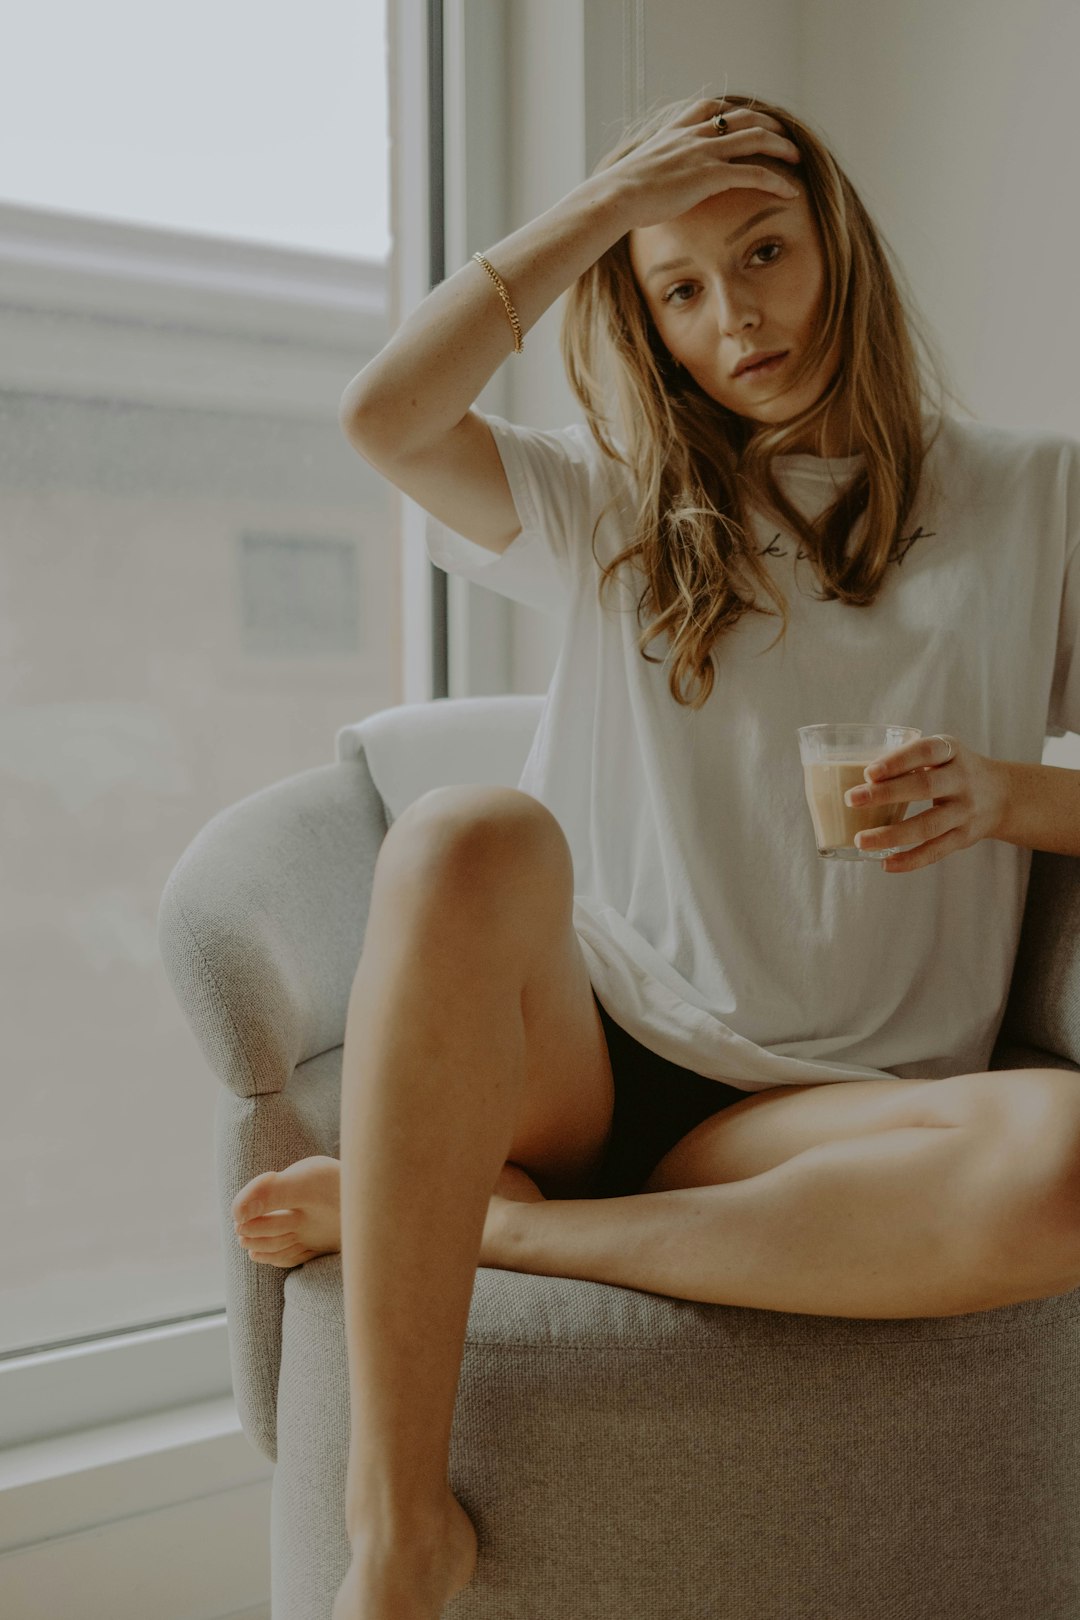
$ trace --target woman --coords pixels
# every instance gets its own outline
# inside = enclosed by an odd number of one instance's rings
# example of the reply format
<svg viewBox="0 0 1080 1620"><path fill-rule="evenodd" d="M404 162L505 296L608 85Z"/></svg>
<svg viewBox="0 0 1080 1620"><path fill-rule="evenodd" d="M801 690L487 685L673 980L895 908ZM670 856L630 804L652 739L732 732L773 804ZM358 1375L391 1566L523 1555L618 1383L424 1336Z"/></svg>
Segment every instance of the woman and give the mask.
<svg viewBox="0 0 1080 1620"><path fill-rule="evenodd" d="M955 1314L1064 1291L1080 1284L1080 1092L1067 1071L986 1072L1014 959L1032 847L1080 854L1079 773L1039 765L1047 725L1080 731L1080 445L1051 434L1015 434L952 418L926 405L905 307L875 226L825 145L787 110L734 96L660 108L560 203L436 287L345 393L341 421L358 452L446 526L430 553L440 565L565 619L561 654L519 790L452 787L424 795L396 820L382 846L342 1055L341 1164L316 1158L253 1180L234 1204L238 1235L255 1261L287 1267L342 1247L353 1425L345 1510L353 1557L334 1617L434 1618L475 1569L476 1533L446 1481L452 1415L476 1263L614 1283L697 1300L820 1314L880 1317ZM905 852L882 863L819 861L804 798L794 727L815 721L870 719L919 726L921 739L878 760L869 802L906 806ZM567 289L562 345L586 424L544 433L469 409L491 374ZM883 826L864 846L887 847L897 830Z"/></svg>

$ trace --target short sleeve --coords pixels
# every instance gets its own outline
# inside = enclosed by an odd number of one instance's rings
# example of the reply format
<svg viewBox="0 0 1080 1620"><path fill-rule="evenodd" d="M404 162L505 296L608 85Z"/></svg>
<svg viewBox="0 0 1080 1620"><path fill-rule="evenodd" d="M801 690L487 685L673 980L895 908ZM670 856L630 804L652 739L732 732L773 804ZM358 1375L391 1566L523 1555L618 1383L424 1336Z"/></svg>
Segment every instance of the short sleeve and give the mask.
<svg viewBox="0 0 1080 1620"><path fill-rule="evenodd" d="M583 423L556 430L540 430L512 423L496 415L485 415L501 458L522 529L504 553L497 553L480 546L432 519L428 524L426 545L432 563L450 573L460 575L525 605L563 616L586 571L591 574L593 529L599 515L614 493L610 471L611 465Z"/></svg>
<svg viewBox="0 0 1080 1620"><path fill-rule="evenodd" d="M1066 732L1080 733L1080 442L1071 443L1066 494L1066 556L1055 662L1048 717L1048 734L1059 736Z"/></svg>

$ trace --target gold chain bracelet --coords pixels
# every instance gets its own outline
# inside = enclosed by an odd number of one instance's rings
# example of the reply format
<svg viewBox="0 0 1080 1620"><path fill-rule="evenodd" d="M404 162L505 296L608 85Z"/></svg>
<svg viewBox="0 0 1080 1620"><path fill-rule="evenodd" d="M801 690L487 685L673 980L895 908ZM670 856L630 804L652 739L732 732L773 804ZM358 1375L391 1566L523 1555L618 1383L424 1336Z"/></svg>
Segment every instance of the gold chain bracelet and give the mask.
<svg viewBox="0 0 1080 1620"><path fill-rule="evenodd" d="M471 256L483 266L493 280L505 307L514 333L515 347L514 352L519 353L523 352L523 344L519 320L510 299L506 288L501 278L486 258L481 253L475 253Z"/></svg>

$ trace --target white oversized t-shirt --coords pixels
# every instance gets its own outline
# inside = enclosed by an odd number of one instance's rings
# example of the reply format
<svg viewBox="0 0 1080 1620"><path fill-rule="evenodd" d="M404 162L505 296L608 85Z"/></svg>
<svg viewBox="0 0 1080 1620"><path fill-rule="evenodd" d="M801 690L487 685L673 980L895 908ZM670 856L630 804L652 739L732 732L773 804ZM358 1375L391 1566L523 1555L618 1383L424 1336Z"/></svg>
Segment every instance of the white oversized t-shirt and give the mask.
<svg viewBox="0 0 1080 1620"><path fill-rule="evenodd" d="M608 498L618 497L597 531L596 552L606 562L629 543L634 506L629 471L602 454L585 424L542 432L488 416L523 530L501 556L433 524L427 546L435 564L563 620L561 650L519 786L553 811L569 841L575 872L574 920L596 995L615 1021L646 1047L681 1066L745 1089L886 1076L941 1077L986 1069L1004 1012L1026 896L1032 851L988 838L913 872L885 873L878 862L819 858L805 798L796 727L821 722L889 722L947 734L995 760L1039 763L1048 731L1080 731L1080 443L1046 432L1016 432L947 416L928 458L941 496L920 496L875 602L865 608L817 600L814 571L773 517L752 516L759 549L786 594L792 615L786 637L769 650L780 618L749 612L713 646L716 684L701 710L678 704L669 691L666 633L649 643L650 663L637 650L639 575L622 569L601 600L590 536ZM805 515L816 517L863 458L778 457L777 478Z"/></svg>

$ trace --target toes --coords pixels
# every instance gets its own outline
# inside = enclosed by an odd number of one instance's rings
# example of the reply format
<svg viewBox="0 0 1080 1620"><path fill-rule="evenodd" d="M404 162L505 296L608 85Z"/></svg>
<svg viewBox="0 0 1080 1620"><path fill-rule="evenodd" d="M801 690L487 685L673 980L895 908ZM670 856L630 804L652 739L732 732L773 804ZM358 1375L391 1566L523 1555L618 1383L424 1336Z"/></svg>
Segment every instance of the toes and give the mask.
<svg viewBox="0 0 1080 1620"><path fill-rule="evenodd" d="M295 1211L283 1211L241 1220L236 1223L238 1232L249 1237L274 1237L286 1235L295 1231L297 1224Z"/></svg>
<svg viewBox="0 0 1080 1620"><path fill-rule="evenodd" d="M273 1263L286 1268L291 1268L304 1263L315 1255L313 1251L297 1247L285 1255L278 1256Z"/></svg>
<svg viewBox="0 0 1080 1620"><path fill-rule="evenodd" d="M293 1244L282 1250L271 1252L249 1250L249 1257L257 1263L268 1264L284 1269L288 1269L305 1262L313 1256L314 1252Z"/></svg>
<svg viewBox="0 0 1080 1620"><path fill-rule="evenodd" d="M254 1178L245 1185L237 1195L232 1204L231 1211L235 1223L240 1224L260 1214L265 1209L271 1207L271 1185L276 1178L276 1172L265 1172Z"/></svg>
<svg viewBox="0 0 1080 1620"><path fill-rule="evenodd" d="M231 1207L234 1223L238 1228L262 1217L266 1211L278 1215L288 1210L290 1201L287 1191L280 1186L284 1175L279 1172L265 1172L248 1183L237 1196Z"/></svg>
<svg viewBox="0 0 1080 1620"><path fill-rule="evenodd" d="M261 1237L249 1238L241 1237L240 1242L254 1258L269 1258L300 1247L295 1233L291 1233L283 1238L277 1239Z"/></svg>

